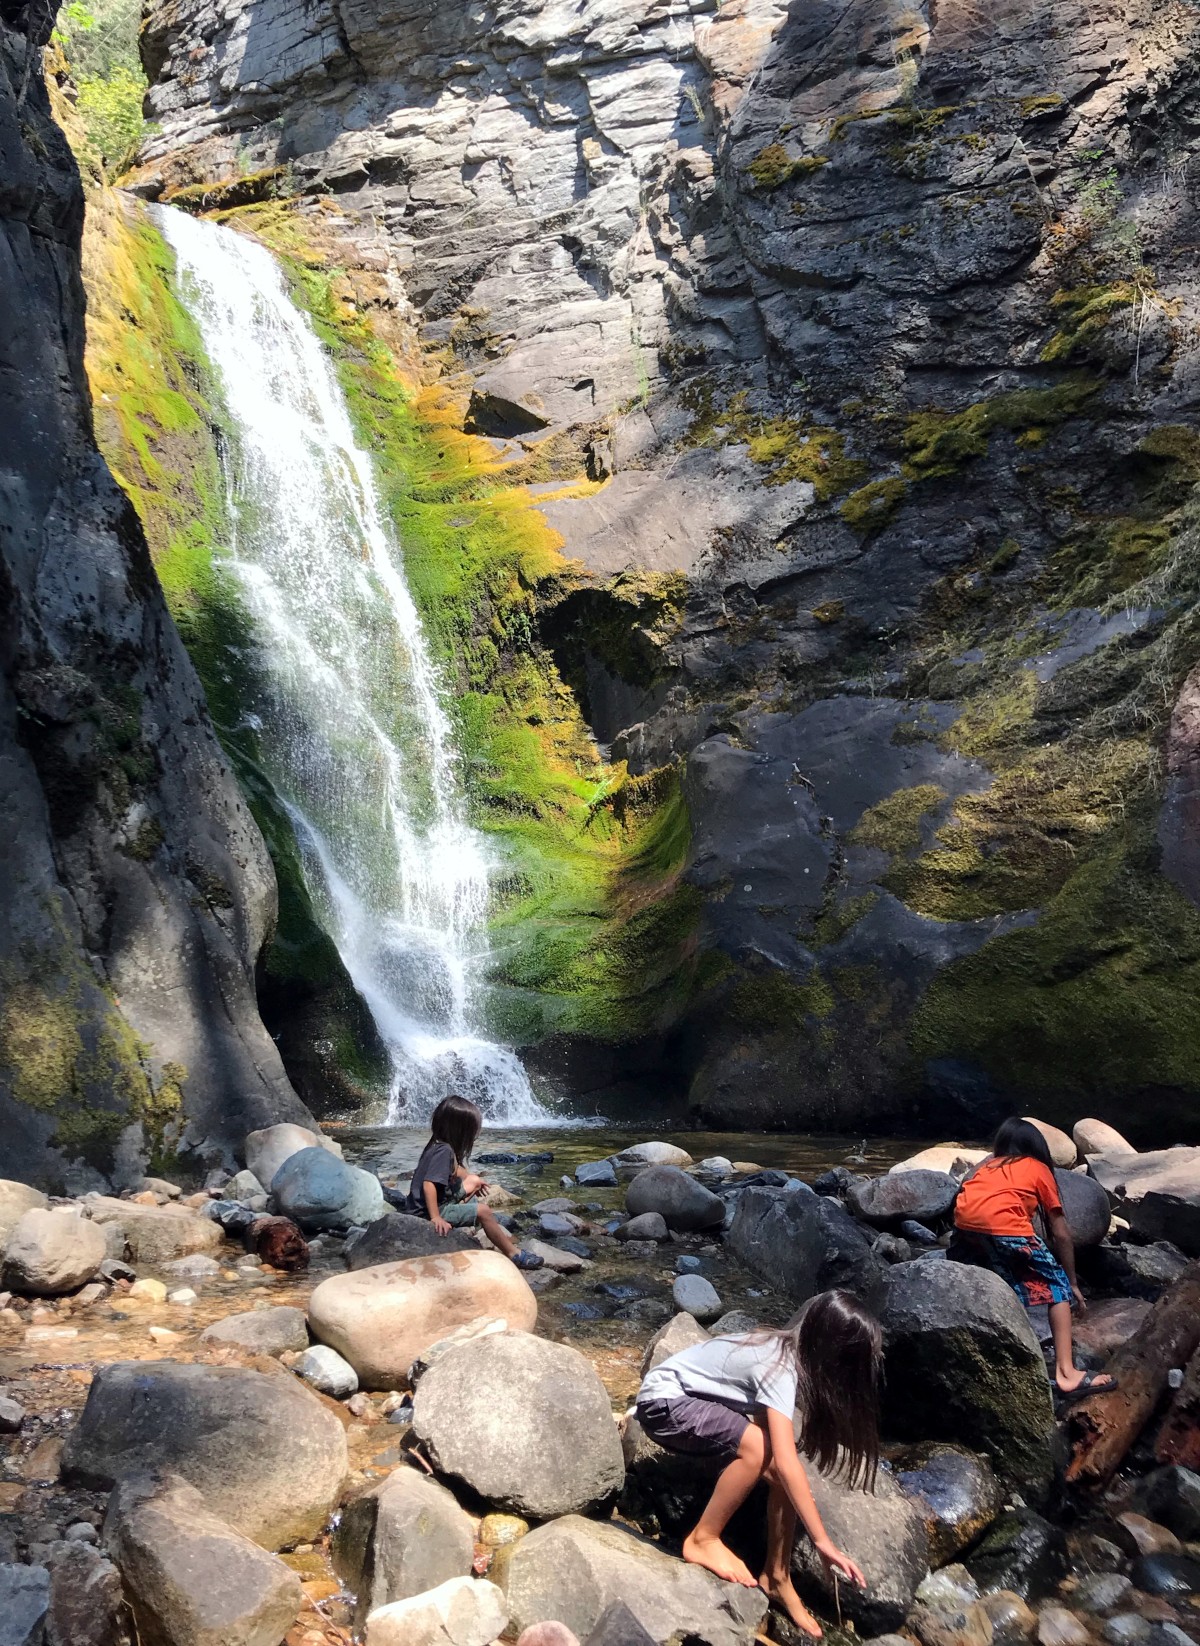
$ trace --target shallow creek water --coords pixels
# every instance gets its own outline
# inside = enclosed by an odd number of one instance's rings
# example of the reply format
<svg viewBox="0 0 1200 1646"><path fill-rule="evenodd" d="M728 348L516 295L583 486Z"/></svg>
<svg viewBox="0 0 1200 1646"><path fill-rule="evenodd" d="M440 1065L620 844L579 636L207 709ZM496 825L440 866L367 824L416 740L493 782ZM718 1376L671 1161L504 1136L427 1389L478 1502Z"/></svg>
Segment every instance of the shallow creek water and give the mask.
<svg viewBox="0 0 1200 1646"><path fill-rule="evenodd" d="M339 1242L318 1242L309 1271L293 1277L257 1266L235 1246L227 1246L223 1271L210 1279L164 1277L172 1291L187 1286L197 1294L190 1305L133 1300L119 1287L98 1303L44 1302L22 1312L23 1327L0 1334L0 1387L23 1405L29 1417L20 1435L0 1441L0 1532L19 1529L25 1541L50 1541L79 1519L101 1522L104 1496L61 1485L56 1476L63 1439L83 1405L94 1368L112 1361L169 1359L245 1365L245 1351L199 1341L205 1326L241 1311L283 1305L304 1308L313 1287L329 1274L343 1271ZM695 1252L728 1310L743 1310L763 1322L780 1323L790 1313L788 1303L728 1259L720 1242L700 1235L679 1237L649 1260L632 1257L616 1242L599 1242L590 1268L559 1280L539 1295L539 1332L571 1343L595 1365L617 1412L624 1412L635 1395L644 1345L670 1314L674 1261L681 1252ZM516 1153L518 1161L481 1167L488 1177L522 1196L526 1208L545 1198L568 1197L597 1228L623 1206L624 1189L562 1188L559 1180L583 1161L599 1159L639 1140L642 1134L590 1126L516 1131L488 1129L476 1153ZM733 1133L655 1133L687 1149L697 1161L712 1155L788 1170L808 1180L852 1157L857 1169L881 1171L921 1146L910 1141ZM288 1636L289 1646L348 1641L348 1607L321 1543L286 1556L303 1578L311 1607ZM333 1127L348 1159L375 1170L386 1183L406 1179L428 1134L422 1130ZM346 1424L353 1472L349 1490L366 1485L399 1464L402 1432L379 1413L384 1395L374 1395L370 1410L355 1418L338 1406ZM249 1361L284 1376L276 1362Z"/></svg>

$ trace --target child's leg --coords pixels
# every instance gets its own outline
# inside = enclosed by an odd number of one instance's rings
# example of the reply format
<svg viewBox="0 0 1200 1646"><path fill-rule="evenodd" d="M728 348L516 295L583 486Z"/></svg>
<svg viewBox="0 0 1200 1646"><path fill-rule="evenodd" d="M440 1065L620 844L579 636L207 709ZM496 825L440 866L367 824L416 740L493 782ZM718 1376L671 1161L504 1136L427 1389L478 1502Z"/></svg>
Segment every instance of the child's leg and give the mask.
<svg viewBox="0 0 1200 1646"><path fill-rule="evenodd" d="M477 1210L477 1221L490 1243L498 1249L502 1254L511 1259L517 1251L516 1244L498 1221L494 1211L484 1203L479 1203Z"/></svg>
<svg viewBox="0 0 1200 1646"><path fill-rule="evenodd" d="M784 1488L774 1481L770 1487L767 1516L767 1551L765 1567L758 1584L773 1602L783 1608L793 1623L804 1633L817 1639L823 1634L820 1625L800 1599L792 1583L790 1566L796 1526L795 1512Z"/></svg>
<svg viewBox="0 0 1200 1646"><path fill-rule="evenodd" d="M735 1458L723 1470L697 1526L683 1543L683 1559L706 1568L722 1579L751 1587L758 1586L748 1567L723 1541L723 1534L732 1516L745 1500L763 1474L769 1453L765 1431L760 1424L751 1421L747 1426Z"/></svg>

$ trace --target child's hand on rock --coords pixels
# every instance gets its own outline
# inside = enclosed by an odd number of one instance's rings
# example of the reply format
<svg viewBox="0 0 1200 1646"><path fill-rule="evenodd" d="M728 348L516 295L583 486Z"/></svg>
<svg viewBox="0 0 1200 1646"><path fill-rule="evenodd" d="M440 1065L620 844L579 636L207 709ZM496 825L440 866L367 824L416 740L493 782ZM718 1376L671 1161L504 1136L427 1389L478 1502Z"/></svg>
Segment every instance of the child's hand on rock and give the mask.
<svg viewBox="0 0 1200 1646"><path fill-rule="evenodd" d="M866 1579L861 1569L849 1557L830 1542L817 1547L817 1552L830 1570L861 1588L866 1589Z"/></svg>
<svg viewBox="0 0 1200 1646"><path fill-rule="evenodd" d="M449 1234L451 1230L451 1226L447 1221L440 1217L436 1217L431 1220L433 1229L438 1236L445 1236Z"/></svg>

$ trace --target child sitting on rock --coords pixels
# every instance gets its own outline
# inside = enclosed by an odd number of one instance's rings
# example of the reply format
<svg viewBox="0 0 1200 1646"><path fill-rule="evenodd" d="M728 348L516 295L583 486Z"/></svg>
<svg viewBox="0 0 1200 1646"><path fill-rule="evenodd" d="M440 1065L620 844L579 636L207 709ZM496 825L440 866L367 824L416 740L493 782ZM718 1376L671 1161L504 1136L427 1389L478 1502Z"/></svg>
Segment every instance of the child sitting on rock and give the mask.
<svg viewBox="0 0 1200 1646"><path fill-rule="evenodd" d="M1013 1117L1003 1123L995 1136L991 1155L967 1174L954 1204L955 1231L947 1257L991 1269L1008 1283L1027 1308L1047 1304L1056 1361L1055 1380L1061 1395L1072 1398L1117 1387L1113 1378L1079 1370L1074 1365L1071 1315L1072 1301L1082 1309L1087 1306L1076 1281L1073 1240L1066 1220L1047 1142L1040 1130L1028 1120ZM1053 1254L1036 1234L1031 1218L1039 1210L1043 1213Z"/></svg>
<svg viewBox="0 0 1200 1646"><path fill-rule="evenodd" d="M465 1170L482 1125L482 1112L473 1101L451 1094L440 1101L431 1118L431 1136L414 1169L404 1211L430 1220L437 1235L446 1236L452 1227L480 1227L492 1245L524 1271L542 1267L543 1257L518 1248L499 1222L494 1211L481 1200L489 1185L482 1176Z"/></svg>
<svg viewBox="0 0 1200 1646"><path fill-rule="evenodd" d="M797 1515L828 1571L865 1588L863 1573L827 1536L800 1458L794 1423L799 1410L799 1449L825 1472L841 1467L849 1484L872 1490L878 1462L878 1396L882 1357L880 1324L850 1293L836 1289L814 1297L786 1328L710 1339L671 1357L646 1374L639 1392L635 1413L650 1439L671 1451L721 1460L725 1465L699 1522L683 1544L683 1557L732 1582L763 1589L801 1631L818 1639L823 1632L792 1586L790 1565ZM768 1483L766 1565L758 1580L722 1539L729 1520L761 1479Z"/></svg>

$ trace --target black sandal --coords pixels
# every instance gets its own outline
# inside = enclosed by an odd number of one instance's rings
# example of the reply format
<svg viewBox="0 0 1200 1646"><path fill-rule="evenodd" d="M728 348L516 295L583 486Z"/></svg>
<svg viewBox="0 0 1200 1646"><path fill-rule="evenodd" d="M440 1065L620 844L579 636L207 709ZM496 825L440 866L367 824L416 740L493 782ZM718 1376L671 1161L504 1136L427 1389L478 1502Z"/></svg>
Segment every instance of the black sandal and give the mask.
<svg viewBox="0 0 1200 1646"><path fill-rule="evenodd" d="M1119 1388L1119 1382L1108 1373L1086 1371L1081 1381L1073 1390L1064 1391L1055 1382L1055 1389L1060 1401L1064 1403L1071 1402L1091 1393L1110 1393ZM1096 1384L1099 1377L1106 1377L1110 1380L1103 1384Z"/></svg>

